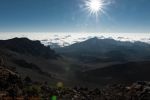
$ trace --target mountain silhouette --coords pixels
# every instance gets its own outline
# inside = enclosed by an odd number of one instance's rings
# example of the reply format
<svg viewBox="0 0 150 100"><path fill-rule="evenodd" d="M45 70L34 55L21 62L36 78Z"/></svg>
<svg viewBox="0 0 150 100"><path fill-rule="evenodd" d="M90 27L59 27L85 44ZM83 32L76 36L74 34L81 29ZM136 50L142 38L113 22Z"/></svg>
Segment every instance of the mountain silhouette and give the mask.
<svg viewBox="0 0 150 100"><path fill-rule="evenodd" d="M117 41L113 39L99 39L95 37L79 43L76 43L72 45L66 47L58 48L55 49L57 53L59 53L63 55L71 57L75 57L81 60L86 60L90 58L90 60L95 59L97 59L99 61L127 61L138 60L142 60L149 59L150 57L150 46L149 44L137 41L135 42L131 42L127 41L123 42L121 41Z"/></svg>
<svg viewBox="0 0 150 100"><path fill-rule="evenodd" d="M50 47L45 47L42 43L41 45L40 41L33 41L26 38L12 38L14 39L4 40L0 40L0 48L4 48L18 53L31 55L36 56L41 56L47 58L56 58L57 56L57 55L54 50L50 49Z"/></svg>

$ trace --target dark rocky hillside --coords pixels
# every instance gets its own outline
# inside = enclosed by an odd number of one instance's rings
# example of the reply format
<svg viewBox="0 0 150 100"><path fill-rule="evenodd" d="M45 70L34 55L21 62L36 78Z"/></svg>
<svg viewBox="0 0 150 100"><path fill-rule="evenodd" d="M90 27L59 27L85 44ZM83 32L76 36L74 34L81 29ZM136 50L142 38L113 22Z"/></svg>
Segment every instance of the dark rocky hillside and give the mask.
<svg viewBox="0 0 150 100"><path fill-rule="evenodd" d="M99 88L91 89L87 87L81 87L79 86L72 88L61 87L59 86L55 88L51 86L46 82L38 83L39 82L34 82L29 78L31 77L25 77L23 80L17 73L10 70L11 69L4 68L4 66L0 66L0 99L3 100L47 100L57 100L55 99L62 100L149 100L150 98L150 82L146 81L140 81L128 84L123 83L121 84L115 84L111 83L108 85L102 88Z"/></svg>
<svg viewBox="0 0 150 100"><path fill-rule="evenodd" d="M69 86L73 86L77 84L92 87L100 87L112 82L118 83L123 82L132 82L140 80L145 81L149 81L150 70L149 66L150 66L149 60L150 50L150 45L145 43L139 42L132 43L130 42L124 42L116 41L112 39L99 39L95 38L88 40L84 42L74 44L70 46L58 49L56 51L62 54L60 57L52 50L50 48L43 45L38 41L32 41L28 39L24 38L15 38L8 40L0 40L0 58L2 58L5 66L9 66L17 71L23 77L28 76L35 81L47 81L55 85L60 81Z"/></svg>
<svg viewBox="0 0 150 100"><path fill-rule="evenodd" d="M66 72L66 67L70 67L68 62L69 61L64 60L57 54L56 54L54 50L53 50L49 47L47 47L40 43L40 41L33 41L26 38L12 38L14 39L4 40L0 40L0 65L2 61L2 65L7 66L9 66L10 69L15 69L21 76L22 77L26 77L27 75L32 79L35 81L47 81L53 83L51 84L56 84L57 81L64 79L64 75Z"/></svg>
<svg viewBox="0 0 150 100"><path fill-rule="evenodd" d="M14 39L4 40L0 40L0 48L4 48L10 50L11 50L18 53L31 55L36 56L41 56L45 58L57 58L58 55L56 54L54 50L50 49L49 47L45 47L44 45L39 42L41 41L33 41L26 38L12 38Z"/></svg>

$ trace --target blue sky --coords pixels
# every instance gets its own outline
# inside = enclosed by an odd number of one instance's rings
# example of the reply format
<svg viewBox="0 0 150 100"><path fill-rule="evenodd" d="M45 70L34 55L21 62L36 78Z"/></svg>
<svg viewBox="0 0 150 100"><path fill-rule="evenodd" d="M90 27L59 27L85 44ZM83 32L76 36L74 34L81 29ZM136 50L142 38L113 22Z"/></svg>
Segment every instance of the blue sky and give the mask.
<svg viewBox="0 0 150 100"><path fill-rule="evenodd" d="M100 15L97 19L93 16L88 16L89 12L83 9L82 5L84 5L84 0L0 0L0 32L117 32L123 33L127 32L131 33L150 32L150 0L108 0L112 2L111 4L106 6L105 9L106 14L102 14L102 12Z"/></svg>

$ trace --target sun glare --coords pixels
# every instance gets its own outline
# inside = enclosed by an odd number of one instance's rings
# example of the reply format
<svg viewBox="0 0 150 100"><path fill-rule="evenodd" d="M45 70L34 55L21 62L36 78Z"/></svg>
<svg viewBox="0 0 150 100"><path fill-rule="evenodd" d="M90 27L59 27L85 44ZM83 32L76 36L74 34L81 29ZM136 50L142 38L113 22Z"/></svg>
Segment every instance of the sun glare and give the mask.
<svg viewBox="0 0 150 100"><path fill-rule="evenodd" d="M85 0L85 5L86 9L90 12L90 15L96 15L96 18L100 13L104 13L104 8L106 4L105 0Z"/></svg>

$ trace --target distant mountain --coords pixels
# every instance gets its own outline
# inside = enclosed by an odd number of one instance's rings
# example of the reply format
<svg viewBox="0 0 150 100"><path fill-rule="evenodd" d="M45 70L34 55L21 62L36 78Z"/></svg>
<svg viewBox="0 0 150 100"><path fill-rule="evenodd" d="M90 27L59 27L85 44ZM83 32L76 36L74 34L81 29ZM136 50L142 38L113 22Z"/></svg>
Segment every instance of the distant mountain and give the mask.
<svg viewBox="0 0 150 100"><path fill-rule="evenodd" d="M131 42L135 41L139 41L143 42L148 43L150 44L150 34L146 33L136 33L138 34L125 33L121 34L123 33L72 33L74 34L70 33L64 33L58 34L60 33L56 33L52 34L40 34L44 36L40 37L34 37L34 39L40 40L42 44L46 45L50 45L52 47L50 48L55 48L69 46L75 43L83 42L83 41L96 37L99 39L105 39L109 38L119 41L131 41ZM32 39L32 35L31 37L28 36L30 35L25 35L30 38Z"/></svg>
<svg viewBox="0 0 150 100"><path fill-rule="evenodd" d="M54 50L53 50L48 47L47 47L40 43L40 41L33 41L26 38L12 38L14 39L4 40L0 40L0 48L1 48L9 49L10 50L18 53L31 55L36 56L41 56L47 58L56 58L57 56L57 55Z"/></svg>
<svg viewBox="0 0 150 100"><path fill-rule="evenodd" d="M150 45L146 43L142 42L131 42L125 41L127 42L117 41L113 39L99 39L95 37L87 40L83 42L77 43L74 44L66 47L60 48L55 48L56 52L62 54L66 56L73 57L87 61L95 60L98 61L124 61L141 60L150 59Z"/></svg>

